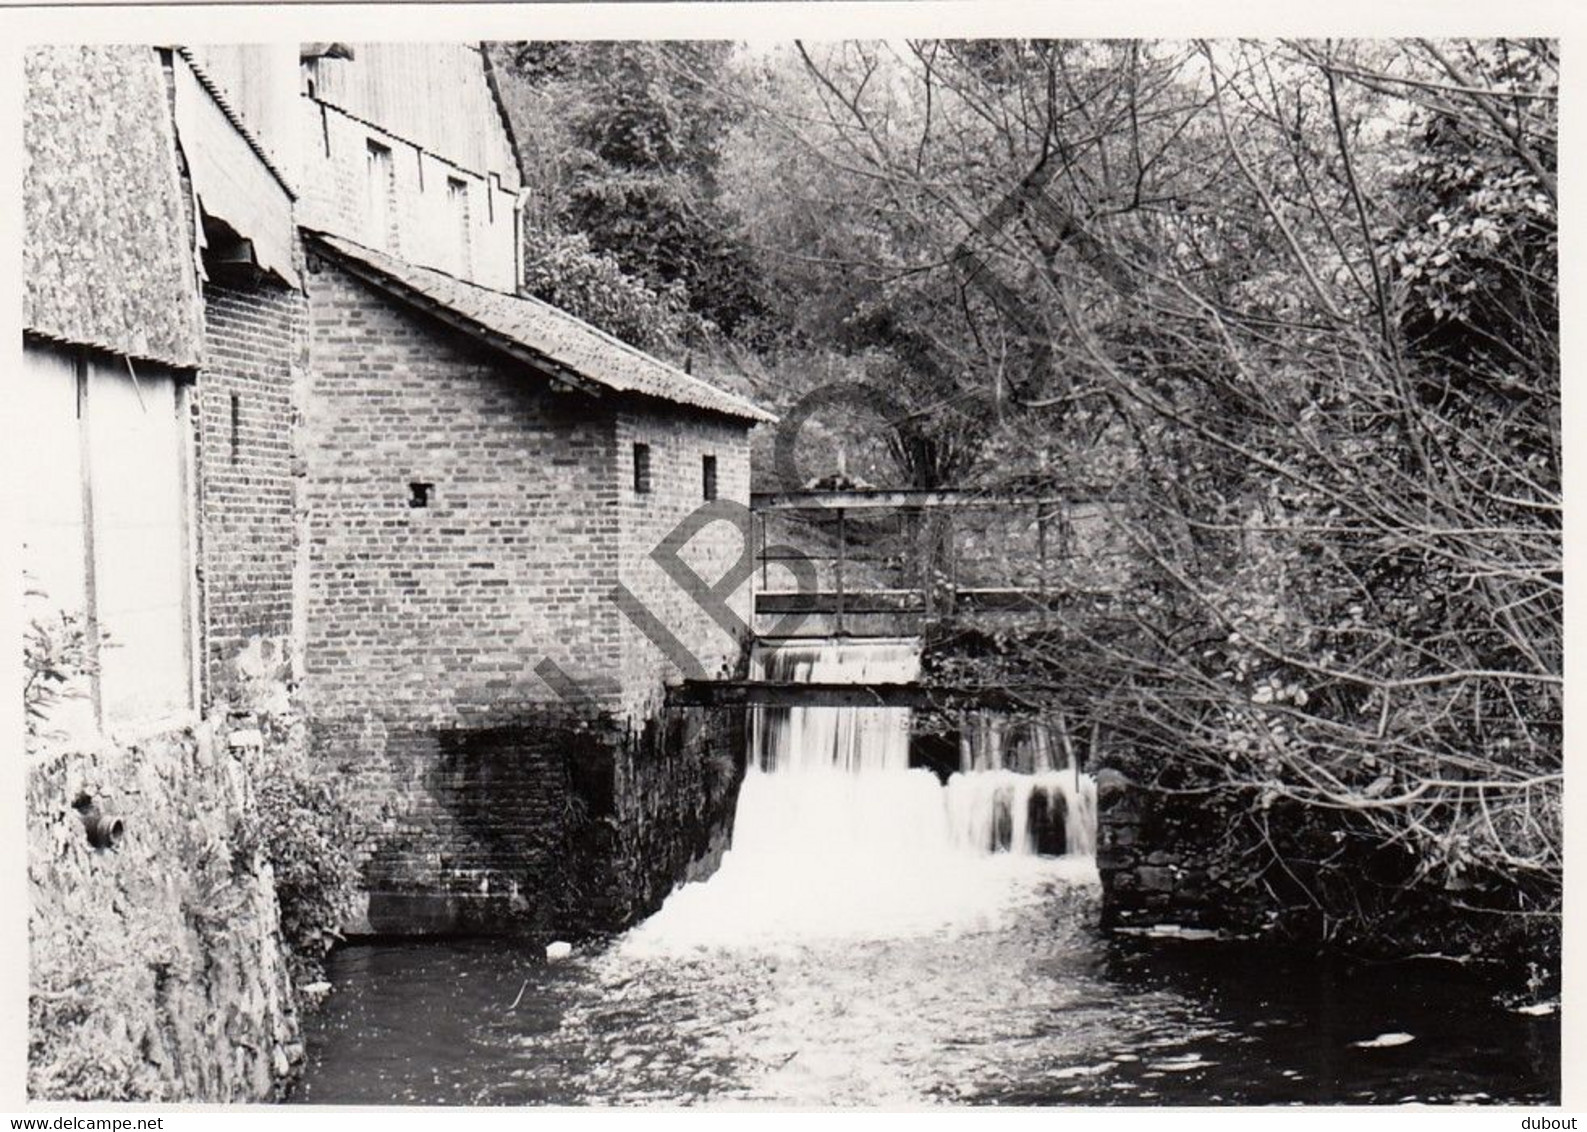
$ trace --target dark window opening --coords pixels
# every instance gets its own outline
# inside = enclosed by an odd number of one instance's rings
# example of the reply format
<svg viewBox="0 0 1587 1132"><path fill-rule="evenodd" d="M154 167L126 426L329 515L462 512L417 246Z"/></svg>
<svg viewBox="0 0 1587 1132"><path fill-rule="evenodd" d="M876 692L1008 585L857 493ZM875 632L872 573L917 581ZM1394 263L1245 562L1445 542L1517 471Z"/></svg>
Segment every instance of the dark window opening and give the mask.
<svg viewBox="0 0 1587 1132"><path fill-rule="evenodd" d="M715 455L705 455L702 460L703 476L703 498L708 501L718 498L717 467L717 459Z"/></svg>
<svg viewBox="0 0 1587 1132"><path fill-rule="evenodd" d="M447 184L449 205L452 211L455 235L458 270L462 276L472 273L470 196L468 183L457 178L447 177Z"/></svg>
<svg viewBox="0 0 1587 1132"><path fill-rule="evenodd" d="M240 448L240 396L234 392L230 397L230 462L234 465L238 463Z"/></svg>
<svg viewBox="0 0 1587 1132"><path fill-rule="evenodd" d="M410 482L409 487L410 494L408 505L412 508L428 508L435 484L426 482Z"/></svg>
<svg viewBox="0 0 1587 1132"><path fill-rule="evenodd" d="M373 241L385 250L393 250L396 246L395 175L391 148L369 138L366 142L367 204L367 216Z"/></svg>
<svg viewBox="0 0 1587 1132"><path fill-rule="evenodd" d="M650 449L649 445L636 442L633 446L633 476L634 490L636 494L648 494L651 490L651 478Z"/></svg>

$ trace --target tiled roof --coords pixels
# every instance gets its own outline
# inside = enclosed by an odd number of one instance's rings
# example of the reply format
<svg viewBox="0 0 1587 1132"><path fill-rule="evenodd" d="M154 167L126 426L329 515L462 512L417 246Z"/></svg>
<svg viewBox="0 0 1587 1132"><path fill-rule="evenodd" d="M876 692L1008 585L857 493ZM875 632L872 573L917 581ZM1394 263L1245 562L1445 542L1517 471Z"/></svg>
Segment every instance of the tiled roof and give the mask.
<svg viewBox="0 0 1587 1132"><path fill-rule="evenodd" d="M688 374L540 300L513 295L472 284L433 269L417 266L331 234L314 232L311 237L357 275L403 301L432 311L492 346L519 357L527 355L559 379L597 394L604 391L645 396L749 421L773 421L777 418L746 400Z"/></svg>

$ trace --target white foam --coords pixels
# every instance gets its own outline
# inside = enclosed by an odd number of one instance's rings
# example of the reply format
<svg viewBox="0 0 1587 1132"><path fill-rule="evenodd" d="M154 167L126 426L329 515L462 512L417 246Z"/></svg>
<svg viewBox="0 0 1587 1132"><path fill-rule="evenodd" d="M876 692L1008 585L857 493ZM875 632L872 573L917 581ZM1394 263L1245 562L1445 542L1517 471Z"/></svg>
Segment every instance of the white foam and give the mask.
<svg viewBox="0 0 1587 1132"><path fill-rule="evenodd" d="M994 928L1043 895L1051 882L1093 883L1094 790L1087 776L1045 768L1034 774L1005 769L998 753L952 776L945 787L930 770L908 768L910 721L907 709L810 707L758 710L752 720L753 754L739 796L732 847L711 879L677 889L658 913L624 937L625 950L651 952L716 947L789 947L816 940L882 938ZM751 669L758 678L800 682L910 682L920 675L919 647L913 642L806 642L756 650ZM1037 806L1062 806L1068 856L1039 856L1030 817L1033 800Z"/></svg>

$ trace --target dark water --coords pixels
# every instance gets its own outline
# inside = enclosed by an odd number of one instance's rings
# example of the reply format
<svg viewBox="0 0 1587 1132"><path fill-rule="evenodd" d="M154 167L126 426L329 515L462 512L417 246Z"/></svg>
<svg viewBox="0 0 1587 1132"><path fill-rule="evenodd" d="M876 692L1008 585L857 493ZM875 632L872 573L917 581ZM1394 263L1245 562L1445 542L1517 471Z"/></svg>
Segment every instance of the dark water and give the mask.
<svg viewBox="0 0 1587 1132"><path fill-rule="evenodd" d="M1370 967L1284 957L1236 944L1111 939L1095 930L1095 886L1052 877L1005 919L868 940L836 940L753 947L699 947L661 954L620 941L556 965L504 944L479 942L354 946L334 955L329 974L337 989L310 1032L309 1066L294 1099L303 1103L568 1104L749 1104L859 1106L933 1104L1240 1104L1558 1101L1559 1020L1507 1011L1451 963ZM1387 1034L1410 1034L1412 1041L1377 1049L1354 1045Z"/></svg>

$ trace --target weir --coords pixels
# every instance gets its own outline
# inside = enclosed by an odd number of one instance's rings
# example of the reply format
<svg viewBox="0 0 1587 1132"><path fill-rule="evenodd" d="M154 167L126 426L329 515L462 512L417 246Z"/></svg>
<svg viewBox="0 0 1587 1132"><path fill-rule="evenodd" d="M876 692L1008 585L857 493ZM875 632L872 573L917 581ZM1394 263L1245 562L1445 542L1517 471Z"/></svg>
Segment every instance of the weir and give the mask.
<svg viewBox="0 0 1587 1132"><path fill-rule="evenodd" d="M789 942L809 938L894 936L981 922L1012 909L1047 876L1084 881L1094 877L1095 787L1090 777L1054 754L1060 750L1038 725L1011 726L989 714L969 714L962 729L960 767L946 776L911 764L911 711L908 707L817 704L751 707L749 764L738 797L732 845L712 879L677 889L659 912L629 935L629 947ZM761 641L751 651L751 684L906 686L921 676L921 646L918 638Z"/></svg>
<svg viewBox="0 0 1587 1132"><path fill-rule="evenodd" d="M1008 713L970 715L959 724L958 766L946 772L910 766L910 708L786 703L754 707L745 723L751 748L736 806L732 842L710 878L674 889L657 912L613 940L555 951L557 962L527 963L521 950L489 941L339 949L328 974L335 984L298 1099L310 1103L636 1104L902 1108L933 1104L1116 1104L1460 1101L1557 1096L1557 1038L1545 1019L1518 1014L1452 977L1445 963L1416 974L1397 965L1351 964L1347 974L1314 956L1206 943L1158 948L1097 933L1091 779L1068 764L1066 735ZM756 645L750 673L763 683L886 686L921 674L918 643L852 639Z"/></svg>

